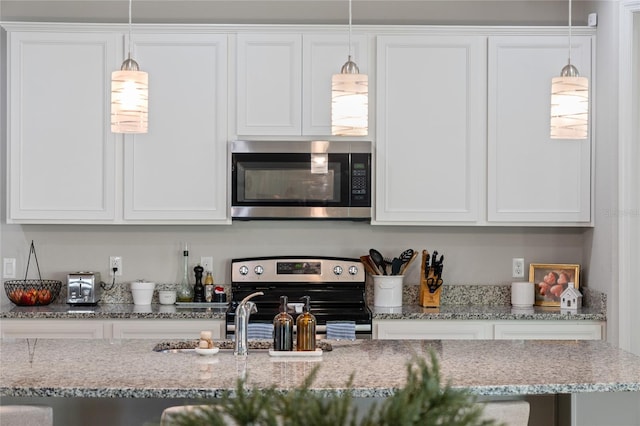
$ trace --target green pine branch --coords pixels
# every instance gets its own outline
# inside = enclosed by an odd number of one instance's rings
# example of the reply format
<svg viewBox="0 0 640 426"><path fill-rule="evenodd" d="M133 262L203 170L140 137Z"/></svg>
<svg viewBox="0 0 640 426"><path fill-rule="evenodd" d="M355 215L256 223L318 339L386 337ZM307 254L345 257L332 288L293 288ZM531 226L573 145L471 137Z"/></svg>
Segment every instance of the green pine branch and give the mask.
<svg viewBox="0 0 640 426"><path fill-rule="evenodd" d="M438 359L432 351L429 364L424 358L418 358L407 364L407 384L393 395L372 407L370 411L359 418L350 392L329 392L324 395L310 391L320 366L315 367L305 379L300 388L288 391L279 391L273 387L263 390L247 390L243 380L238 380L235 392L227 392L214 404L198 406L198 409L181 413L172 418L171 426L213 426L234 424L240 426L436 426L493 426L496 422L482 418L482 408L471 394L466 391L452 388L448 383L442 387ZM352 376L347 385L347 390L352 388Z"/></svg>

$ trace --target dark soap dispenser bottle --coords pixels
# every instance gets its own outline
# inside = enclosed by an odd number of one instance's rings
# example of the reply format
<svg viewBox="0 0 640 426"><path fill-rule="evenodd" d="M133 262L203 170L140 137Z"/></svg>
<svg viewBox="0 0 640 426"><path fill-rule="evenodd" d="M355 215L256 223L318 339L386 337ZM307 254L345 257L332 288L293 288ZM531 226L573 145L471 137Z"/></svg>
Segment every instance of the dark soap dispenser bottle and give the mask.
<svg viewBox="0 0 640 426"><path fill-rule="evenodd" d="M310 311L310 296L304 296L300 299L305 301L303 309L303 313L298 316L296 320L297 350L302 351L316 351L316 318Z"/></svg>
<svg viewBox="0 0 640 426"><path fill-rule="evenodd" d="M294 320L292 316L287 313L287 309L288 297L284 295L280 297L280 312L275 316L273 321L274 329L274 342L273 346L275 351L293 351L293 340Z"/></svg>

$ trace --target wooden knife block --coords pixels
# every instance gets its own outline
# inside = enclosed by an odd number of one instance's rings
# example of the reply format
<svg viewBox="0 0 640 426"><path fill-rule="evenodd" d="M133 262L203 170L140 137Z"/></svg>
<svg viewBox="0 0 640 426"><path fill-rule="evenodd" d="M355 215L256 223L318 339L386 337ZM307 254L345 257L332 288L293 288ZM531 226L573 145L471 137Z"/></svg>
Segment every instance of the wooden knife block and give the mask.
<svg viewBox="0 0 640 426"><path fill-rule="evenodd" d="M421 276L420 290L419 297L419 302L420 306L425 307L440 307L440 296L442 292L442 285L433 293L431 293L426 283L427 279Z"/></svg>
<svg viewBox="0 0 640 426"><path fill-rule="evenodd" d="M436 279L434 268L427 267L429 260L429 253L423 249L422 258L420 280L419 305L423 307L440 307L440 297L442 290L442 285L439 287L432 293L427 284L427 279Z"/></svg>

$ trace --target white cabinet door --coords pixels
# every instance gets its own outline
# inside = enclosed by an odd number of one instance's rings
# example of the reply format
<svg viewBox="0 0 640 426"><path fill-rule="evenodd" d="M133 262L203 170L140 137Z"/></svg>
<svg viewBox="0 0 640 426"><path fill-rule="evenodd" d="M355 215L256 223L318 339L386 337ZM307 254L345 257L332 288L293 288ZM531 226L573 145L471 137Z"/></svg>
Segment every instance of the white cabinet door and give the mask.
<svg viewBox="0 0 640 426"><path fill-rule="evenodd" d="M373 323L373 338L380 340L405 339L454 340L465 339L493 339L493 324L487 321L470 321L458 320L454 321L432 320L375 320Z"/></svg>
<svg viewBox="0 0 640 426"><path fill-rule="evenodd" d="M237 101L236 134L241 135L301 135L301 124L302 38L300 34L260 34L244 33L237 36Z"/></svg>
<svg viewBox="0 0 640 426"><path fill-rule="evenodd" d="M349 39L346 33L340 34L303 34L302 97L302 135L331 136L331 79L333 74L339 74L342 67L348 59L349 51ZM367 74L369 61L367 37L362 35L352 35L351 40L352 44L351 49L352 60L357 64L361 73ZM368 81L372 81L371 76Z"/></svg>
<svg viewBox="0 0 640 426"><path fill-rule="evenodd" d="M111 321L113 335L113 339L174 339L195 340L199 339L200 331L212 331L212 339L224 339L226 335L226 328L224 320L186 320L127 320Z"/></svg>
<svg viewBox="0 0 640 426"><path fill-rule="evenodd" d="M0 325L1 339L44 338L83 339L101 339L107 337L104 329L105 325L103 321L95 320L54 320L20 319L14 320L8 319L3 319Z"/></svg>
<svg viewBox="0 0 640 426"><path fill-rule="evenodd" d="M598 322L573 321L541 322L524 321L518 322L512 321L508 322L496 323L494 329L495 339L500 340L523 340L534 339L557 340L601 340L604 338L603 331L606 324Z"/></svg>
<svg viewBox="0 0 640 426"><path fill-rule="evenodd" d="M121 36L115 33L65 32L31 32L9 31L8 36L8 201L7 221L17 223L100 223L112 221L115 217L116 175L116 136L110 132L110 75L113 70L119 69L122 59Z"/></svg>
<svg viewBox="0 0 640 426"><path fill-rule="evenodd" d="M149 75L149 133L126 136L124 152L124 221L131 222L226 221L228 217L227 198L227 144L227 36L223 34L144 34L136 36L132 56Z"/></svg>
<svg viewBox="0 0 640 426"><path fill-rule="evenodd" d="M486 38L481 36L378 36L377 41L377 74L376 161L376 184L375 223L384 224L397 222L402 224L435 222L442 223L474 223L478 221L484 185L484 170L486 99Z"/></svg>
<svg viewBox="0 0 640 426"><path fill-rule="evenodd" d="M550 140L550 101L551 81L567 63L568 49L568 37L548 36L505 36L489 38L488 169L488 222L524 222L589 224L591 220L591 140ZM582 76L591 77L591 64L592 40L590 36L573 36L571 60Z"/></svg>

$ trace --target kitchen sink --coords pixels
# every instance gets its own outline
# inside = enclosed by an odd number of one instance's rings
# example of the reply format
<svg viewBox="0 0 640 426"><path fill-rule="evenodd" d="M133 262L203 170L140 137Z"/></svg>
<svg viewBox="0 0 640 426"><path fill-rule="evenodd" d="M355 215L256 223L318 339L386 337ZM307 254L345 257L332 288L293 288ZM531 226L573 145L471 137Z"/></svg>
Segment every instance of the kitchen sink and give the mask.
<svg viewBox="0 0 640 426"><path fill-rule="evenodd" d="M198 344L199 340L188 340L186 341L164 341L157 344L152 350L156 352L167 353L179 353L188 352L195 349ZM271 340L261 339L252 339L248 341L248 348L251 350L267 350L273 348L273 343ZM234 350L234 341L230 339L222 340L214 341L214 345L220 348L220 350ZM332 346L329 342L319 341L316 346L326 352L333 350Z"/></svg>

